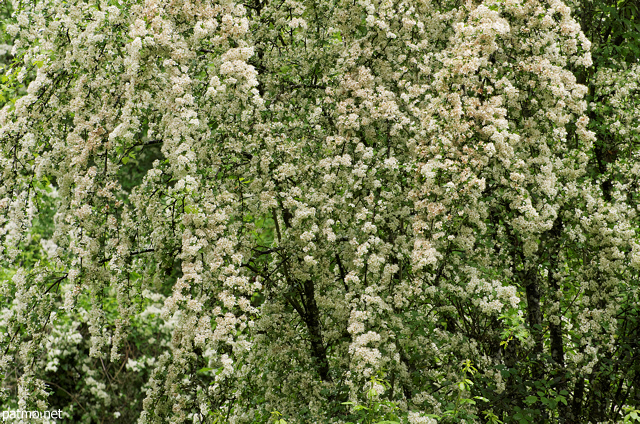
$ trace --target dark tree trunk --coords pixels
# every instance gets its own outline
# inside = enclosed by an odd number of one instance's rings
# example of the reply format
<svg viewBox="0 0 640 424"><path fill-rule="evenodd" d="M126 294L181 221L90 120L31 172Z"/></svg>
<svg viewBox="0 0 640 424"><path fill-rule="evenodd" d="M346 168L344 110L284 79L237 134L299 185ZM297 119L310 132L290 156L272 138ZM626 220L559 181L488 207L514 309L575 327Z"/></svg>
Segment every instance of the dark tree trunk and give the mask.
<svg viewBox="0 0 640 424"><path fill-rule="evenodd" d="M537 269L532 269L527 273L526 282L527 312L528 323L535 342L535 349L534 354L537 356L541 355L543 350L542 327L542 315L540 303L540 293L537 278Z"/></svg>
<svg viewBox="0 0 640 424"><path fill-rule="evenodd" d="M579 377L576 382L575 387L573 393L573 398L571 404L571 409L568 415L567 420L567 424L579 424L581 421L582 410L584 391L585 387L583 378Z"/></svg>
<svg viewBox="0 0 640 424"><path fill-rule="evenodd" d="M323 341L320 319L320 313L315 298L315 288L312 280L306 280L304 283L304 293L305 315L302 317L308 329L310 336L312 355L314 357L319 374L323 381L331 381L329 370L329 365L326 353L326 348Z"/></svg>

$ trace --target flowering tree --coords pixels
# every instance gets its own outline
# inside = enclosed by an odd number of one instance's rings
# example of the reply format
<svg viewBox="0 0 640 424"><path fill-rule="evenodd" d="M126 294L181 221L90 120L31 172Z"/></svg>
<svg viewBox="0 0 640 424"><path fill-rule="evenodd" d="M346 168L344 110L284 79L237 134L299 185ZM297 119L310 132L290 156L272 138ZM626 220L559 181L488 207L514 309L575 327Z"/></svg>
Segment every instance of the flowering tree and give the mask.
<svg viewBox="0 0 640 424"><path fill-rule="evenodd" d="M382 418L410 423L455 422L599 422L619 420L640 404L638 275L640 243L637 232L638 53L632 49L604 61L614 37L628 37L611 12L626 6L601 3L582 22L600 18L610 26L595 30L597 61L592 67L591 44L567 5L557 0L493 0L461 2L369 1L253 1L249 2L41 0L14 4L15 14L4 24L14 58L4 68L0 117L0 251L4 262L0 343L3 403L18 408L62 408L73 421L182 422L265 422L282 416L289 422L344 422ZM638 22L638 11L629 6L628 22Z"/></svg>

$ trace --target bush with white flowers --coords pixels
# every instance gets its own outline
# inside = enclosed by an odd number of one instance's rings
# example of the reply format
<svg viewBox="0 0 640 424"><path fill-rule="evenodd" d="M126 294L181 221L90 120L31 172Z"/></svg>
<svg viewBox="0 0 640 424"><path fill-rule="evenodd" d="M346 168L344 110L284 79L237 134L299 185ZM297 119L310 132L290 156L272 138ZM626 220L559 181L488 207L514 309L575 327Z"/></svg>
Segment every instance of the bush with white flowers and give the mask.
<svg viewBox="0 0 640 424"><path fill-rule="evenodd" d="M279 419L292 423L345 423L372 417L406 423L460 422L600 422L620 420L625 409L640 404L640 339L638 197L639 65L630 52L606 65L591 58L592 44L573 14L579 6L557 0L414 1L408 0L252 0L247 2L188 0L16 0L4 26L12 60L4 65L0 95L0 347L1 403L23 409L61 408L71 422L210 423L264 423Z"/></svg>

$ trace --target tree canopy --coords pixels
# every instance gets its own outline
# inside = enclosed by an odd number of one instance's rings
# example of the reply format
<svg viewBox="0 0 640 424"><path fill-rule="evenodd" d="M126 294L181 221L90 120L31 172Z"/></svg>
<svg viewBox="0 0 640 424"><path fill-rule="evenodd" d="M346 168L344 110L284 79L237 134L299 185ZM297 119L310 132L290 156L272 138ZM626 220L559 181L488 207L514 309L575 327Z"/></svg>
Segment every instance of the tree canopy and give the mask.
<svg viewBox="0 0 640 424"><path fill-rule="evenodd" d="M640 206L638 192L640 184L640 16L633 0L393 0L249 0L245 2L192 0L15 0L1 4L0 74L0 398L7 409L62 409L69 422L210 423L447 423L591 423L640 421Z"/></svg>

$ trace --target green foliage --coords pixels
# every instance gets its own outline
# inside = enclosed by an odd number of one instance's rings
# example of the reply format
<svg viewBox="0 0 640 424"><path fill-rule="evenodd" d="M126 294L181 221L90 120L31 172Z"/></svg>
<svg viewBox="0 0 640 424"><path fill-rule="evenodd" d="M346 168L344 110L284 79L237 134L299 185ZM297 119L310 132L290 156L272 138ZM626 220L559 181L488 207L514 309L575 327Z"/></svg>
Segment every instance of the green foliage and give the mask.
<svg viewBox="0 0 640 424"><path fill-rule="evenodd" d="M357 404L353 402L343 402L342 405L352 405L357 417L355 422L350 421L345 424L400 424L398 416L396 414L398 408L394 402L387 400L382 400L378 397L383 393L378 393L390 388L389 382L379 377L372 376L368 384L369 388L366 392L366 404Z"/></svg>
<svg viewBox="0 0 640 424"><path fill-rule="evenodd" d="M521 341L525 340L530 335L525 325L525 321L520 310L515 308L512 308L505 314L499 316L499 319L503 320L504 326L501 335L502 340L499 345L502 346L506 349L508 344L515 338L516 340Z"/></svg>
<svg viewBox="0 0 640 424"><path fill-rule="evenodd" d="M628 407L623 408L625 413L624 418L624 423L635 423L640 422L640 410L632 407L626 406Z"/></svg>
<svg viewBox="0 0 640 424"><path fill-rule="evenodd" d="M287 424L287 422L284 418L280 418L282 417L282 414L277 411L273 411L272 414L273 424Z"/></svg>

